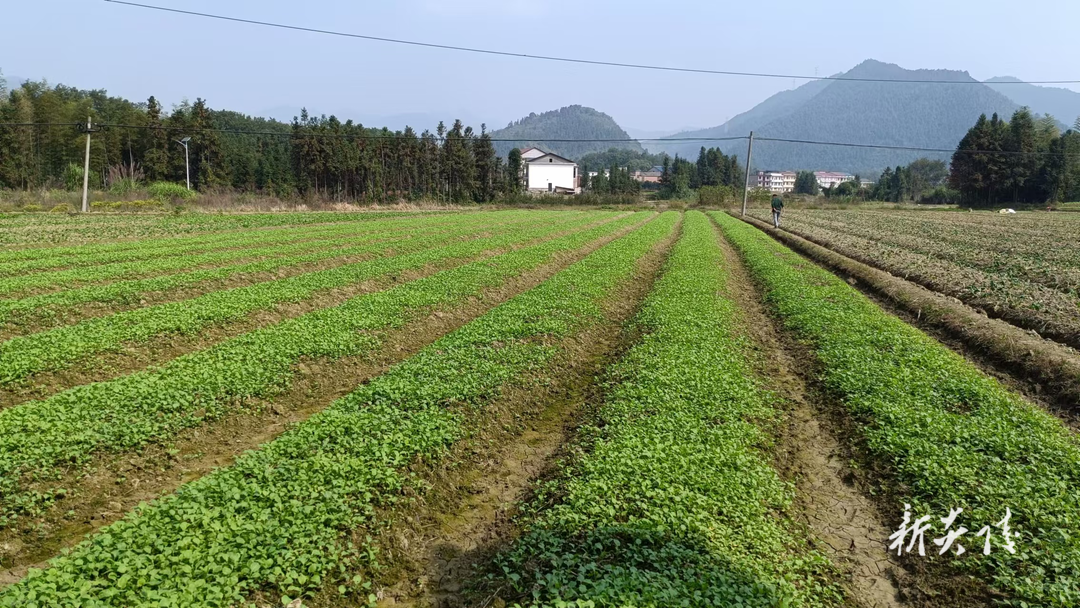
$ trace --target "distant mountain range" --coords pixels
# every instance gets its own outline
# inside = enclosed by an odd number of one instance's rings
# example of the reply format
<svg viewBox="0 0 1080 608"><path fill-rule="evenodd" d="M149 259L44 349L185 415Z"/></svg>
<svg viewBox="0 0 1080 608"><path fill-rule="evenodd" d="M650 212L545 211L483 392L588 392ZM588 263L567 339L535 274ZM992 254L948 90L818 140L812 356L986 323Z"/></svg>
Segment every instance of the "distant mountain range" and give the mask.
<svg viewBox="0 0 1080 608"><path fill-rule="evenodd" d="M909 147L953 149L981 113L997 113L1007 118L1022 105L1028 105L1036 114L1051 113L1060 121L1072 124L1071 116L1080 115L1080 92L1021 84L1003 84L1004 77L982 85L965 72L946 70L907 70L895 65L869 60L841 75L849 78L959 81L971 83L963 84L812 81L796 89L778 93L752 109L717 127L675 134L671 138L698 138L744 136L753 130L756 137ZM923 152L759 141L754 146L753 166L763 169L789 170L810 169L874 173L886 167L904 164L922 156L947 159L949 155ZM709 142L676 142L647 145L650 151L695 158L701 146L713 147ZM745 157L746 141L716 143L723 151Z"/></svg>
<svg viewBox="0 0 1080 608"><path fill-rule="evenodd" d="M512 148L536 147L572 159L594 152L617 148L641 151L641 146L636 142L617 142L631 137L610 116L594 109L577 105L573 105L540 114L534 113L510 124L505 128L491 132L492 138L498 140L495 144L496 152L504 158ZM608 140L600 142L544 141L542 140L574 140L583 139Z"/></svg>
<svg viewBox="0 0 1080 608"><path fill-rule="evenodd" d="M1080 93L1068 89L1052 87L1023 84L1020 79L1010 76L994 77L986 81L987 86L1004 95L1019 105L1028 107L1038 114L1050 114L1064 125L1071 127L1080 116Z"/></svg>

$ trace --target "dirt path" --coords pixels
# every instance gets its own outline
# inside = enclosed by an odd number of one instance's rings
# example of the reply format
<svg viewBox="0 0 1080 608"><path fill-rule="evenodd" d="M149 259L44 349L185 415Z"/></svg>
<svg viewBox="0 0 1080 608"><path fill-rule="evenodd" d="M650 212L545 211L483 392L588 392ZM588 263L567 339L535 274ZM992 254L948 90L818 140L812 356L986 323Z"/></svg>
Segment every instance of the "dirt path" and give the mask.
<svg viewBox="0 0 1080 608"><path fill-rule="evenodd" d="M753 362L760 378L765 379L765 387L780 398L782 408L788 412L788 421L778 439L777 466L783 476L796 484L795 519L806 524L821 547L847 573L850 592L861 608L890 608L903 606L895 570L901 567L891 561L887 552L887 538L891 532L878 513L876 504L859 490L853 473L846 464L849 458L829 423L839 404L828 401L812 383L812 355L782 332L763 304L761 295L734 249L721 237L721 246L729 268L728 293L742 312L746 334L753 344Z"/></svg>
<svg viewBox="0 0 1080 608"><path fill-rule="evenodd" d="M434 485L417 507L394 518L399 521L383 534L383 546L390 568L381 577L385 584L378 592L379 606L426 606L441 608L487 605L483 599L470 596L465 583L476 574L476 566L487 561L518 535L512 519L536 480L548 474L575 430L582 408L599 402L601 389L594 380L633 343L632 336L622 329L649 291L675 239L671 237L640 262L635 277L605 302L606 321L562 342L562 355L548 371L507 389L497 401L484 409L487 414L472 421L477 433L453 448L441 468L429 473ZM314 605L338 606L340 600L322 597Z"/></svg>
<svg viewBox="0 0 1080 608"><path fill-rule="evenodd" d="M540 284L549 277L607 243L642 225L636 224L606 236L579 250L557 254L551 262L518 276L463 303L434 311L395 330L382 334L383 346L369 355L332 361L304 361L297 366L300 373L287 392L266 403L249 404L235 414L200 427L184 431L168 444L147 446L138 454L126 454L112 457L75 481L68 498L58 502L44 517L23 522L17 527L0 532L0 586L22 579L29 567L41 567L45 561L101 527L116 521L137 505L173 491L179 486L232 463L239 455L277 437L289 427L310 417L360 384L414 354L438 338L462 326L510 298Z"/></svg>

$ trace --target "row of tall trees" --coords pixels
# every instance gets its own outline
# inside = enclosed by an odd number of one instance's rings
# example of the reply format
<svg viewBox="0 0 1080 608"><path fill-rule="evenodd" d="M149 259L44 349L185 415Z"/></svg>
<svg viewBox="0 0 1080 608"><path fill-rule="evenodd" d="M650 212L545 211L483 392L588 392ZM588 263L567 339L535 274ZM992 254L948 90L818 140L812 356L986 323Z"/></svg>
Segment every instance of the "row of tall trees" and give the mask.
<svg viewBox="0 0 1080 608"><path fill-rule="evenodd" d="M948 169L944 161L921 158L905 166L898 166L894 168L886 168L869 193L869 198L880 201L899 202L909 201L922 202L954 202L950 193L943 193L949 176Z"/></svg>
<svg viewBox="0 0 1080 608"><path fill-rule="evenodd" d="M583 189L596 194L609 195L635 195L641 192L641 183L632 178L630 167L621 167L614 163L605 169L596 172L596 176L590 176L590 170L586 164L581 166L581 180Z"/></svg>
<svg viewBox="0 0 1080 608"><path fill-rule="evenodd" d="M693 163L676 155L674 159L664 159L660 180L661 197L676 199L688 197L692 191L707 187L716 187L741 188L744 176L736 155L727 156L719 149L701 147L697 161Z"/></svg>
<svg viewBox="0 0 1080 608"><path fill-rule="evenodd" d="M32 82L0 94L0 132L0 188L26 189L80 185L86 138L73 124L87 121L106 126L91 137L90 179L95 188L108 187L113 167L125 167L124 175L136 174L148 181L186 181L185 148L177 141L187 136L192 186L200 190L226 187L284 195L296 193L340 200L381 200L428 197L452 201L490 201L500 194L523 190L520 151L505 162L498 156L484 125L479 133L457 121L448 129L441 122L436 133L374 129L328 117L312 117L305 111L290 124L224 111L212 111L205 100L186 102L166 111L154 97L141 104L105 95L105 91L86 91Z"/></svg>
<svg viewBox="0 0 1080 608"><path fill-rule="evenodd" d="M1023 204L1040 204L1080 198L1080 132L1072 130L1061 133L1055 120L1048 115L1037 121L1027 108L1021 108L1007 122L995 114L989 119L983 114L961 141L952 158L949 182L960 194L962 204L973 206L991 206L1004 203ZM1076 125L1080 130L1080 118Z"/></svg>
<svg viewBox="0 0 1080 608"><path fill-rule="evenodd" d="M347 200L378 200L408 198L434 198L459 202L469 201L486 202L501 194L522 190L520 151L512 151L507 163L497 156L490 136L482 124L480 135L456 120L448 130L442 122L434 134L426 131L418 135L411 127L394 133L386 129L367 129L350 121L343 123L333 117L311 117L305 111L292 124L292 167L296 188L302 193L312 193L323 198Z"/></svg>

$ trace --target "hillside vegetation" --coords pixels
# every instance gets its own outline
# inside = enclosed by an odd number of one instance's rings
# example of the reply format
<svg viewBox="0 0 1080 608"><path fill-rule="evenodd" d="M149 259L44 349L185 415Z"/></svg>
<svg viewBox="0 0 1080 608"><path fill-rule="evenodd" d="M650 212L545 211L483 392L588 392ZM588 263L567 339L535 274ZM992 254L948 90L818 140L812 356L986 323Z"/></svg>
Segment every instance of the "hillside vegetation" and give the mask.
<svg viewBox="0 0 1080 608"><path fill-rule="evenodd" d="M816 81L793 90L777 94L753 109L718 127L701 131L678 134L672 137L743 136L753 130L758 137L932 148L953 149L978 117L983 113L1010 116L1020 105L985 85L945 86L933 83L924 84L873 82ZM805 169L846 171L872 174L888 166L904 165L922 156L947 160L948 154L935 155L917 151L879 150L761 141L755 144L754 163L757 168L792 170ZM977 82L965 72L945 70L907 70L895 65L869 60L841 75L850 78L961 81ZM689 156L699 144L690 146L671 144L652 149ZM720 147L730 154L746 146L744 142L725 142Z"/></svg>
<svg viewBox="0 0 1080 608"><path fill-rule="evenodd" d="M540 141L554 139L584 139L623 140L631 138L609 115L591 108L574 105L539 114L532 114L490 134L494 140L513 140L509 141L496 141L496 152L505 157L512 148L537 147L574 160L590 152L602 152L614 147L640 152L642 148L639 143L614 141L585 143Z"/></svg>

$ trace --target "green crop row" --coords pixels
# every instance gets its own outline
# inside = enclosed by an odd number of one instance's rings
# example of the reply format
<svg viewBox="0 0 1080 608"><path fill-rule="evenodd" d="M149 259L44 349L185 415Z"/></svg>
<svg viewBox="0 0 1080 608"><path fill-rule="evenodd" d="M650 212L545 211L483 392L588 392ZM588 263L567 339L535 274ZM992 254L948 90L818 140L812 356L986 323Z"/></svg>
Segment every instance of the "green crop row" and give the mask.
<svg viewBox="0 0 1080 608"><path fill-rule="evenodd" d="M54 214L0 214L0 245L39 245L45 243L68 244L78 242L88 242L87 247L116 247L122 245L100 242L106 240L144 238L173 238L184 235L266 228L312 225L375 220L403 216L421 215L425 213L384 211L350 213L320 212L233 214L190 213L181 215L139 216L82 216L72 217ZM31 259L38 247L0 253L0 261L19 259ZM444 217L451 214L438 213Z"/></svg>
<svg viewBox="0 0 1080 608"><path fill-rule="evenodd" d="M1080 441L1059 420L1005 388L941 344L885 312L837 277L811 264L752 227L724 214L714 215L766 291L767 298L787 326L809 340L822 366L822 379L827 388L840 397L853 419L870 456L889 473L888 494L897 498L895 518L898 522L905 502L913 505L914 517L932 514L932 525L955 508L965 509L953 528L963 525L972 531L958 542L967 545L967 553L950 561L956 569L977 576L1009 597L1001 602L1008 605L1065 607L1080 606ZM1015 555L1004 549L1001 529L993 527L994 541L990 555L982 555L983 541L974 532L1003 520L1006 507L1012 512L1011 530L1018 535ZM945 531L936 525L935 537Z"/></svg>
<svg viewBox="0 0 1080 608"><path fill-rule="evenodd" d="M591 422L580 430L584 449L564 466L558 478L541 485L522 516L523 534L512 547L496 558L491 584L529 606L840 606L843 593L828 579L832 569L827 558L807 547L805 537L785 514L794 491L770 465L771 430L781 416L753 380L746 357L746 343L732 331L739 321L734 304L722 295L727 276L715 229L703 213L689 212L682 236L635 322L645 335L611 371L606 398Z"/></svg>
<svg viewBox="0 0 1080 608"><path fill-rule="evenodd" d="M119 452L170 437L180 430L223 415L249 399L267 397L287 386L295 373L294 366L304 357L331 359L368 352L380 345L376 331L403 325L418 312L434 306L449 306L550 260L556 253L575 250L597 239L645 220L647 213L637 213L606 224L445 271L380 292L358 296L337 307L324 309L230 339L206 350L180 357L164 365L111 381L77 387L41 401L29 402L0 411L0 529L22 513L35 511L66 493L59 482L64 472L84 468L98 452ZM424 254L430 262L449 255L437 249Z"/></svg>
<svg viewBox="0 0 1080 608"><path fill-rule="evenodd" d="M348 574L357 563L374 558L377 549L369 538L354 544L354 529L372 523L375 510L398 501L403 487L414 482L406 466L418 458L435 459L466 432L465 412L491 401L506 383L549 362L559 349L551 343L603 318L599 302L632 274L636 262L674 228L678 214L670 213L601 248L534 289L512 299L432 345L257 450L246 453L234 464L181 487L176 493L139 508L50 564L0 593L0 607L79 606L90 608L109 606L236 606L257 590L281 593L285 603L336 582L346 582L338 590L365 588Z"/></svg>
<svg viewBox="0 0 1080 608"><path fill-rule="evenodd" d="M249 258L254 259L260 256L273 255L277 243L270 243L254 249L229 249L193 255L163 256L155 259L120 262L90 267L78 267L0 278L0 294L69 286L109 280L151 276L180 270L231 262L235 260ZM415 218L397 228L374 222L366 223L360 226L345 225L345 231L354 233L358 239L374 239L386 234L396 234L411 227L418 228L437 229L440 223L432 222L430 218ZM292 240L304 240L303 235L295 235ZM331 233L341 233L340 228L332 227ZM473 217L471 224L481 224L478 218ZM261 237L257 233L249 237ZM458 218L450 218L451 223Z"/></svg>
<svg viewBox="0 0 1080 608"><path fill-rule="evenodd" d="M77 324L12 338L3 344L0 350L0 385L17 382L37 373L62 369L84 358L169 333L192 335L210 326L240 319L257 310L264 310L282 303L303 301L312 297L318 292L350 285L391 273L420 268L429 263L475 256L485 250L499 248L526 238L538 238L564 227L563 223L549 222L533 228L514 230L492 237L453 242L460 235L455 233L423 235L394 244L391 255L304 274L206 294L192 299L170 302L85 320ZM378 242L357 248L354 252L384 253L388 245ZM572 224L581 224L593 221L592 216L574 216ZM483 227L474 226L464 232L476 232Z"/></svg>
<svg viewBox="0 0 1080 608"><path fill-rule="evenodd" d="M219 233L174 239L145 240L127 243L111 244L108 248L88 246L76 248L37 249L34 258L0 262L0 276L14 275L38 270L100 265L152 259L178 255L204 254L222 249L252 247L263 245L282 244L303 240L313 240L324 235L361 234L416 225L436 225L455 218L433 218L429 216L394 218L364 222L338 223L322 226L291 227L280 229Z"/></svg>
<svg viewBox="0 0 1080 608"><path fill-rule="evenodd" d="M242 257L270 257L262 260L207 269L194 270L150 278L118 281L103 285L96 285L16 299L0 299L0 323L11 319L26 322L56 314L61 307L97 302L137 302L142 294L186 287L239 275L269 272L334 259L366 254L388 248L396 241L410 241L418 238L402 230L386 230L367 239L357 239L355 235L249 250ZM481 223L478 218L465 215L447 219L438 227L411 226L409 232L425 229L424 236L441 235L448 238L464 234L510 227L525 222L525 218L487 218ZM574 215L549 218L549 222L563 223L574 220ZM144 263L147 269L153 267L154 261Z"/></svg>

